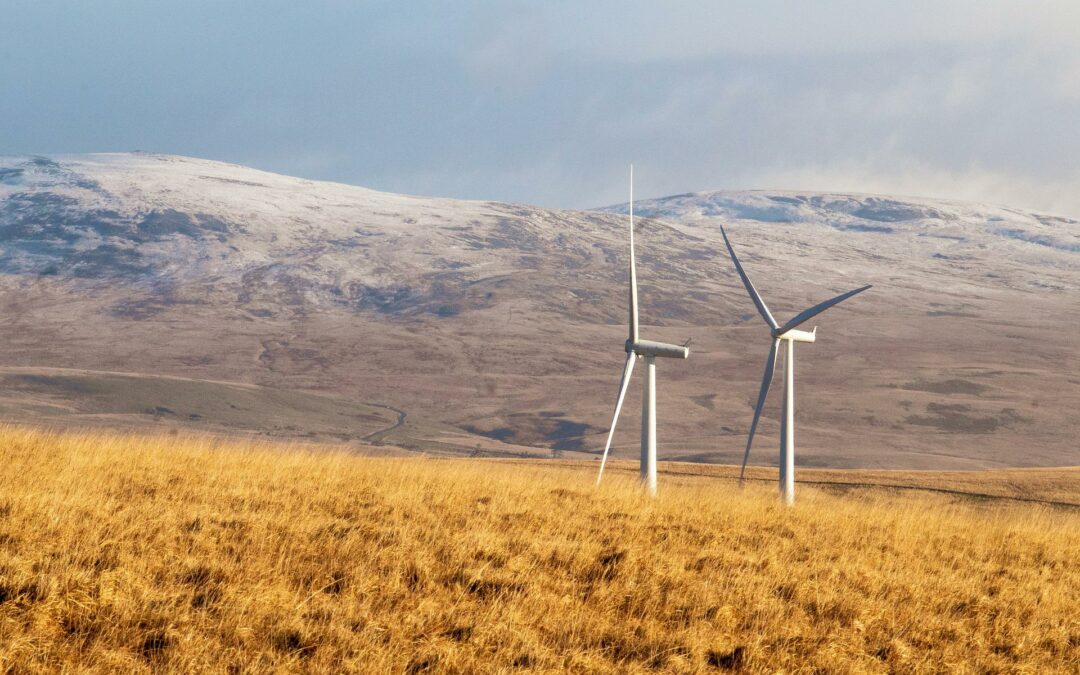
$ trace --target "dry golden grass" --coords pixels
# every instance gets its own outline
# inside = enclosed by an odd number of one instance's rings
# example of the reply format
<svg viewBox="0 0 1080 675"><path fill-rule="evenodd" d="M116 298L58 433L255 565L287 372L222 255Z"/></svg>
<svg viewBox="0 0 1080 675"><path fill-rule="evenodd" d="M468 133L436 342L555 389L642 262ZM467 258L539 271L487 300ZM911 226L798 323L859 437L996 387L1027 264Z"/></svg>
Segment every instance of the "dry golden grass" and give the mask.
<svg viewBox="0 0 1080 675"><path fill-rule="evenodd" d="M738 491L727 478L664 475L658 500L641 498L628 471L617 471L600 491L592 489L593 467L457 460L385 459L202 439L51 433L0 427L0 667L17 671L129 671L498 672L511 670L601 672L749 670L1076 672L1080 665L1080 513L1070 509L931 493L861 490L841 494L802 485L795 508L780 508L770 484Z"/></svg>

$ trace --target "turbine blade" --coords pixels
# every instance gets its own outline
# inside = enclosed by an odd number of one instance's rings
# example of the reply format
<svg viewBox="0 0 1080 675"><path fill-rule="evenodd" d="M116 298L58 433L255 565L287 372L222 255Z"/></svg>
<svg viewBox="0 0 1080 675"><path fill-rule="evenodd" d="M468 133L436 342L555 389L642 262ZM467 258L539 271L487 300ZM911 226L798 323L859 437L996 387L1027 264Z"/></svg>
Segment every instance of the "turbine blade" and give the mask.
<svg viewBox="0 0 1080 675"><path fill-rule="evenodd" d="M797 315L777 330L777 334L781 334L800 325L829 308L847 299L872 287L872 285L866 285L866 286L844 293L829 300L825 301L805 310Z"/></svg>
<svg viewBox="0 0 1080 675"><path fill-rule="evenodd" d="M612 442L613 436L627 389L629 384L630 378L637 356L634 352L628 353L621 380L614 412L613 420L611 425L607 439L597 480L597 486L600 483L606 463L606 459Z"/></svg>
<svg viewBox="0 0 1080 675"><path fill-rule="evenodd" d="M638 322L638 299L634 239L633 206L633 164L630 168L630 194L629 209L630 231L630 244L629 313L629 339L631 343L636 343L639 337Z"/></svg>
<svg viewBox="0 0 1080 675"><path fill-rule="evenodd" d="M762 383L752 423L750 429L739 476L739 485L743 483L745 470L756 429L764 406L774 373L780 340L774 338L770 350L765 367Z"/></svg>
<svg viewBox="0 0 1080 675"><path fill-rule="evenodd" d="M763 300L746 274L731 245L722 226L721 230L724 240L737 271L740 276L745 287L763 318L772 329L776 329L778 325L765 304Z"/></svg>

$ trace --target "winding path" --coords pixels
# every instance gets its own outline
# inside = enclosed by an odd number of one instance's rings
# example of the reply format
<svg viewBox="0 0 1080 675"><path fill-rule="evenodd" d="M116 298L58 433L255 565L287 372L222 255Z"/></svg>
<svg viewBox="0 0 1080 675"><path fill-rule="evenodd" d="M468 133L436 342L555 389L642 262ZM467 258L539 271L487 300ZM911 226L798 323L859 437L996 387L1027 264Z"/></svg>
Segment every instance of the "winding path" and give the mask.
<svg viewBox="0 0 1080 675"><path fill-rule="evenodd" d="M388 405L376 403L365 402L364 405L388 410L394 412L397 416L396 422L387 427L380 429L361 437L362 441L368 442L374 445L384 445L383 438L389 433L402 426L405 422L407 415L406 411Z"/></svg>

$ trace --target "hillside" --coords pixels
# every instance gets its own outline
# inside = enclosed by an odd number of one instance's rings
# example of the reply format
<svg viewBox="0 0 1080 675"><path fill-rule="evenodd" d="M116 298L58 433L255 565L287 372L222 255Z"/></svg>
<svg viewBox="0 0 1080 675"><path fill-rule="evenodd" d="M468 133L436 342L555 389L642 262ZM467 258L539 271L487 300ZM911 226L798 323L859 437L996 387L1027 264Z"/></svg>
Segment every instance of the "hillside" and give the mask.
<svg viewBox="0 0 1080 675"><path fill-rule="evenodd" d="M322 394L244 384L141 374L38 368L0 368L0 417L11 420L31 421L39 425L64 426L76 421L79 425L109 428L151 428L159 432L195 427L203 431L226 435L268 435L290 436L313 440L364 440L376 442L400 424L402 415L400 411Z"/></svg>
<svg viewBox="0 0 1080 675"><path fill-rule="evenodd" d="M250 387L321 397L312 418L267 424L267 413L217 426L274 435L361 441L373 429L328 422L326 400L354 402L359 413L401 418L383 440L425 452L594 457L609 422L625 333L626 221L621 207L591 212L416 197L293 178L207 160L138 154L0 158L0 365L22 378L0 380L0 416L31 422L46 401L51 422L80 425L112 414L125 423L213 430L198 409L172 416L158 412L180 397L156 385L119 399L85 400L113 389L118 373L165 382L196 381L220 394ZM659 376L660 454L667 459L731 462L739 459L768 343L724 252L718 225L724 222L755 281L778 316L786 316L838 291L871 282L874 290L821 317L818 343L800 350L797 394L800 466L959 469L1080 464L1076 327L1080 322L1080 234L1076 220L1000 207L882 196L780 192L722 192L687 195L639 203L639 263L643 322L651 339L693 343L689 363L663 363ZM626 403L629 416L616 438L616 456L635 456L637 386ZM776 403L769 403L754 462L775 463ZM86 385L75 390L46 369L73 371Z"/></svg>
<svg viewBox="0 0 1080 675"><path fill-rule="evenodd" d="M871 672L928 670L1070 672L1080 663L1080 570L1074 557L1080 543L1077 508L1052 508L1020 501L918 491L802 486L796 508L780 508L772 485L737 490L732 480L693 474L693 465L669 466L685 474L663 473L659 499L643 500L631 472L618 465L602 489L593 489L593 467L573 463L365 458L327 448L225 443L208 438L57 434L0 427L0 446L6 467L0 482L0 668L19 671L219 672L224 669L341 672L690 672L814 669ZM1028 496L1076 491L1077 472L1015 471L1000 483ZM949 484L947 476L894 474L896 482Z"/></svg>

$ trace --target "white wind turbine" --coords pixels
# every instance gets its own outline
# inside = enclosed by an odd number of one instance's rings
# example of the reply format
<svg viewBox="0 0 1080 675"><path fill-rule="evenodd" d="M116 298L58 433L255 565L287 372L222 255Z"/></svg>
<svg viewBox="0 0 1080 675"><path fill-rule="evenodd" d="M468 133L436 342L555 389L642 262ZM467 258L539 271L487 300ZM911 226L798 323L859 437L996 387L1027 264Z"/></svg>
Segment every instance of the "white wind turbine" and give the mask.
<svg viewBox="0 0 1080 675"><path fill-rule="evenodd" d="M749 453L757 426L772 380L781 341L786 342L784 399L782 408L779 468L779 484L780 496L785 503L790 504L794 502L794 342L815 342L817 326L809 332L794 329L798 326L831 307L872 287L869 285L847 292L802 311L782 326L778 324L744 271L722 227L721 231L731 257L746 289L762 317L769 326L772 341L740 471L739 481L742 485Z"/></svg>
<svg viewBox="0 0 1080 675"><path fill-rule="evenodd" d="M640 473L642 485L650 496L655 496L657 487L656 460L656 374L655 357L687 359L689 352L689 347L639 339L636 267L635 263L633 217L633 166L630 171L630 252L629 301L629 336L624 345L627 355L618 392L613 419L606 442L597 482L600 483L616 426L635 362L639 358L644 358L646 367L643 398Z"/></svg>

